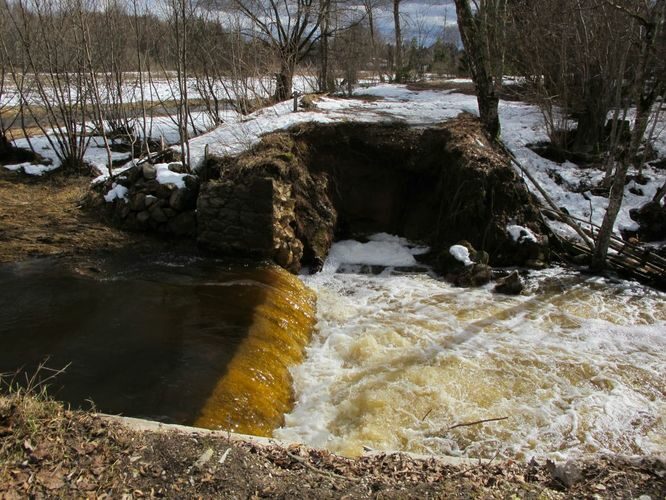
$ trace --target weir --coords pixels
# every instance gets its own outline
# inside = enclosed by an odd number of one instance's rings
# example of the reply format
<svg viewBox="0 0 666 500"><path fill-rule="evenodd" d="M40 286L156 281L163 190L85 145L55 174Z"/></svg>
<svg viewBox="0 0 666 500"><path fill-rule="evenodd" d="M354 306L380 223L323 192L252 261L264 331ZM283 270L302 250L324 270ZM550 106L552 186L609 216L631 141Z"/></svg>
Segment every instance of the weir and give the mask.
<svg viewBox="0 0 666 500"><path fill-rule="evenodd" d="M282 424L284 414L290 411L293 403L291 378L289 369L301 362L315 322L315 296L298 278L275 267L269 267L262 273L261 282L265 284L264 296L261 302L255 306L251 324L246 335L228 366L225 375L218 381L193 425L211 429L228 429L236 432L261 436L270 436L274 428Z"/></svg>
<svg viewBox="0 0 666 500"><path fill-rule="evenodd" d="M181 271L162 269L158 279L139 262L140 278L102 284L94 279L74 288L102 298L95 317L82 305L68 303L66 292L54 316L65 308L74 312L52 336L42 332L35 350L7 328L12 361L57 353L55 360L84 360L93 375L63 380L63 399L80 405L90 395L102 411L296 441L354 456L366 447L422 453L529 458L533 453L558 457L597 452L650 453L663 447L665 395L661 383L666 363L662 331L666 323L663 295L628 284L618 285L570 275L565 270L521 271L528 287L519 297L498 296L488 287L463 290L450 285L413 260L430 246L429 263L438 263L451 245L464 239L486 253L492 265L544 267L548 243L537 205L505 155L490 147L475 119L465 115L438 126L420 129L397 124L361 124L305 125L264 137L256 147L234 158L211 158L197 179L165 163L155 170L183 180L181 187L156 182L154 169L133 167L114 181L128 185L96 188L102 193L130 194L105 205L121 225L195 237L201 247L220 255L249 257L251 265L222 271L188 265ZM20 326L29 315L35 294L42 301L70 278L57 277L47 290L18 273L14 280L21 313L4 321ZM90 338L66 321L79 317L101 330ZM534 245L520 244L511 237L510 225L534 234ZM307 265L314 274L300 279L279 268L258 263L271 260L294 274ZM363 245L387 246L368 263ZM382 261L377 255L388 255L401 245L401 259ZM46 330L46 319L18 332ZM455 424L487 419L494 421L481 427ZM366 263L377 275L359 272Z"/></svg>
<svg viewBox="0 0 666 500"><path fill-rule="evenodd" d="M0 296L0 373L17 385L32 377L38 382L53 373L37 368L44 360L49 369L67 368L48 384L48 394L75 407L89 408L92 403L98 411L147 418L165 422L266 435L283 422L283 416L293 405L289 368L300 362L314 325L315 297L298 278L275 266L238 264L232 266L212 261L173 258L167 255L148 261L140 259L111 259L98 272L81 274L46 260L0 267L4 293Z"/></svg>

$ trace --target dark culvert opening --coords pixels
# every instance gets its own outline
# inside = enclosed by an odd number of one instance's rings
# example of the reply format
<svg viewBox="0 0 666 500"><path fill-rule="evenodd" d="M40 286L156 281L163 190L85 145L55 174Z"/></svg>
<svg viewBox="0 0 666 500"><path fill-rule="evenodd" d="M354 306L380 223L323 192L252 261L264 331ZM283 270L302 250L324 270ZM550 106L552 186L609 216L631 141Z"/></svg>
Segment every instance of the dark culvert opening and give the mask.
<svg viewBox="0 0 666 500"><path fill-rule="evenodd" d="M310 154L308 161L310 171L326 174L329 180L328 194L337 214L337 222L334 235L336 239L355 238L374 233L383 232L400 235L413 240L427 240L431 237L433 224L432 216L437 212L437 201L433 195L432 189L438 182L437 170L425 156L418 144L422 137L422 132L402 126L389 126L348 125L344 126L314 128L302 136L309 146Z"/></svg>
<svg viewBox="0 0 666 500"><path fill-rule="evenodd" d="M492 265L520 265L531 256L518 250L506 231L507 224L524 225L539 235L543 232L537 205L506 157L491 146L485 137L476 118L463 114L457 118L429 128L414 128L401 124L308 124L265 136L260 144L237 158L209 161L207 175L218 178L203 184L198 204L198 241L204 247L223 253L267 258L294 272L305 266L317 268L323 263L332 242L340 239L357 238L380 232L398 235L430 245L435 254L462 240L469 241L476 249L488 251Z"/></svg>

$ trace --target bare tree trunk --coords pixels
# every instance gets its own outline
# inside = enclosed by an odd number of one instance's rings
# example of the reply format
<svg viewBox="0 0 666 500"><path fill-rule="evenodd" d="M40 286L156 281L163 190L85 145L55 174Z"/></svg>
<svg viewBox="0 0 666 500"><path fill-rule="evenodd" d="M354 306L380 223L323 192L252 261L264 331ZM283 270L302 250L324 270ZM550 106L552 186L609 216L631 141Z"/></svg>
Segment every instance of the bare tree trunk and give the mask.
<svg viewBox="0 0 666 500"><path fill-rule="evenodd" d="M80 24L81 36L81 45L84 52L88 71L88 76L87 89L91 99L93 111L97 123L98 132L102 137L107 157L107 170L110 178L113 178L113 169L112 156L103 114L102 109L102 98L99 88L97 76L93 62L91 52L91 42L90 27L83 9L80 9L77 16Z"/></svg>
<svg viewBox="0 0 666 500"><path fill-rule="evenodd" d="M368 20L368 25L371 43L371 49L372 65L376 74L379 75L383 79L380 74L378 59L377 49L376 32L374 18L374 10L373 6L370 2L366 1L364 5L366 13Z"/></svg>
<svg viewBox="0 0 666 500"><path fill-rule="evenodd" d="M281 58L280 71L277 76L275 96L275 101L283 101L289 99L292 93L293 77L295 70L295 63L294 56L290 55L286 55Z"/></svg>
<svg viewBox="0 0 666 500"><path fill-rule="evenodd" d="M320 26L321 35L320 36L320 67L319 90L323 92L334 90L335 85L329 75L329 49L330 27L330 16L331 0L327 0L323 3L322 12L322 20Z"/></svg>
<svg viewBox="0 0 666 500"><path fill-rule="evenodd" d="M455 0L459 29L466 53L470 72L475 85L480 117L486 131L492 141L498 140L501 132L498 110L499 98L496 92L497 82L493 80L497 72L493 70L493 61L489 61L490 55L487 49L492 42L487 35L487 26L483 25L488 21L480 20L478 13L475 17L468 0Z"/></svg>
<svg viewBox="0 0 666 500"><path fill-rule="evenodd" d="M395 82L400 84L403 80L403 76L402 71L403 71L402 50L402 38L400 16L400 4L401 0L393 0L393 13L394 21L395 43L394 57L395 77Z"/></svg>

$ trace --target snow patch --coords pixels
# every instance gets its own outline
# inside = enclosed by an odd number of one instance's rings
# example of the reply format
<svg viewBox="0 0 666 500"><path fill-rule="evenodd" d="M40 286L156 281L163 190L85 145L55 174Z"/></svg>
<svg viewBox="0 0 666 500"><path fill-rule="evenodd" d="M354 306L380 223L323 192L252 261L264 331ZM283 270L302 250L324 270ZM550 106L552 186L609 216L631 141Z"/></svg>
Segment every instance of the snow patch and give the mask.
<svg viewBox="0 0 666 500"><path fill-rule="evenodd" d="M155 165L157 172L157 176L156 180L161 184L167 184L171 183L175 185L179 188L184 188L185 186L184 177L188 174L184 174L171 171L168 167L169 164L164 163Z"/></svg>
<svg viewBox="0 0 666 500"><path fill-rule="evenodd" d="M534 234L529 228L518 225L507 225L507 232L514 242L518 243L522 243L526 241L537 242L537 238Z"/></svg>
<svg viewBox="0 0 666 500"><path fill-rule="evenodd" d="M26 175L41 176L45 173L55 170L58 166L51 165L33 164L29 162L19 164L11 165L4 165L5 168L11 171L18 171L22 170Z"/></svg>
<svg viewBox="0 0 666 500"><path fill-rule="evenodd" d="M369 241L364 243L354 240L345 240L334 243L331 247L324 267L327 272L335 272L343 264L390 266L412 266L417 264L414 255L421 255L429 251L429 247L415 245L403 238L385 233L379 233L369 237Z"/></svg>
<svg viewBox="0 0 666 500"><path fill-rule="evenodd" d="M462 245L454 245L449 248L449 253L457 260L467 266L473 265L473 261L470 258L469 249Z"/></svg>
<svg viewBox="0 0 666 500"><path fill-rule="evenodd" d="M627 224L623 223L619 224L619 229L622 231L634 232L638 232L640 230L640 226L637 222L633 221L633 222Z"/></svg>
<svg viewBox="0 0 666 500"><path fill-rule="evenodd" d="M117 183L113 183L112 188L104 197L105 201L109 203L114 201L116 199L123 199L126 203L127 201L128 188Z"/></svg>
<svg viewBox="0 0 666 500"><path fill-rule="evenodd" d="M430 251L430 247L417 245L407 239L383 232L374 234L368 237L369 241L383 242L397 244L407 248L412 255L423 255Z"/></svg>

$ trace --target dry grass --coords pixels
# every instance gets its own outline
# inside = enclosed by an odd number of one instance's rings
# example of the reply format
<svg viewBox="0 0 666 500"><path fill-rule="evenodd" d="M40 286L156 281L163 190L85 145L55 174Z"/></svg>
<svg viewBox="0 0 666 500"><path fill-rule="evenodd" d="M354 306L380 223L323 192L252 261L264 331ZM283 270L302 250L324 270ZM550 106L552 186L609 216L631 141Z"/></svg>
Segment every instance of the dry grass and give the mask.
<svg viewBox="0 0 666 500"><path fill-rule="evenodd" d="M144 234L130 233L111 227L94 214L88 212L81 208L81 202L88 190L91 178L87 177L66 176L59 173L37 178L10 172L0 168L0 263L24 260L31 257L66 255L85 255L125 249L148 249L154 247L168 248L169 242Z"/></svg>

